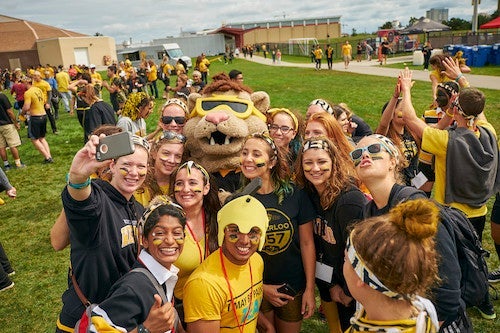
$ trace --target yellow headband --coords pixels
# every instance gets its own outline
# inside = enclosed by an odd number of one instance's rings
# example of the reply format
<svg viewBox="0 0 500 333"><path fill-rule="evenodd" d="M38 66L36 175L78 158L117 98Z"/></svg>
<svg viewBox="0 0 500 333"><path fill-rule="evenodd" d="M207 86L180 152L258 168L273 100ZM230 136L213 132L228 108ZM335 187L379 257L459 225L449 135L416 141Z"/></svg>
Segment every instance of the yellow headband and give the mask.
<svg viewBox="0 0 500 333"><path fill-rule="evenodd" d="M287 114L291 117L294 124L294 130L297 131L298 129L298 120L295 114L288 109L284 108L272 108L267 111L267 113L271 115L271 117L273 117L278 113L283 112Z"/></svg>

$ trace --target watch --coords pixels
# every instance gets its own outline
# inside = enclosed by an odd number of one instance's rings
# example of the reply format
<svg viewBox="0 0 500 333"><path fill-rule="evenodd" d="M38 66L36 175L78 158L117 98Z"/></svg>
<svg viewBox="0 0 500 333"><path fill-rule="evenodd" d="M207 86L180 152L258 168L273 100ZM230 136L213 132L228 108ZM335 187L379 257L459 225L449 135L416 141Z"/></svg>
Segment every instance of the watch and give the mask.
<svg viewBox="0 0 500 333"><path fill-rule="evenodd" d="M143 324L139 324L141 325L138 325L137 329L138 333L150 333L150 332Z"/></svg>

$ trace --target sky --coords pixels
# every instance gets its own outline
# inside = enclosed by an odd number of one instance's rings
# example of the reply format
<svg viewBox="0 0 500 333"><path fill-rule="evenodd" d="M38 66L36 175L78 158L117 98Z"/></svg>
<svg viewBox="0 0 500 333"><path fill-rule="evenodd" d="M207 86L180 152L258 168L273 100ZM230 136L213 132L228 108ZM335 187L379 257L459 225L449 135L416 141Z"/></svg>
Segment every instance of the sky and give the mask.
<svg viewBox="0 0 500 333"><path fill-rule="evenodd" d="M430 8L449 8L449 18L456 17L470 21L473 14L473 7L470 0L405 0L310 0L241 0L237 1L227 0L110 0L106 1L100 0L71 1L65 0L45 0L41 1L3 1L0 14L12 17L49 25L93 36L97 32L114 38L117 44L132 39L133 43L145 42L169 36L178 37L182 32L197 32L219 28L226 23L240 23L258 21L341 16L342 32L351 34L353 27L358 33L375 31L387 21L399 20L403 26L407 25L410 17L421 18ZM477 12L490 14L496 10L497 0L482 0Z"/></svg>

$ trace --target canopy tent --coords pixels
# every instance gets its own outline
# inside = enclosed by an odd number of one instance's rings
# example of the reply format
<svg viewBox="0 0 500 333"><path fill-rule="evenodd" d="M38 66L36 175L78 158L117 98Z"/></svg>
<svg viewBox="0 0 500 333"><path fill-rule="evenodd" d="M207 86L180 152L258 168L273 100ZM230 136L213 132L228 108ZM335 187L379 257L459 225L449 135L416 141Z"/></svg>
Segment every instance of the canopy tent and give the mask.
<svg viewBox="0 0 500 333"><path fill-rule="evenodd" d="M500 16L486 23L481 25L480 28L481 29L489 29L500 28Z"/></svg>
<svg viewBox="0 0 500 333"><path fill-rule="evenodd" d="M414 34L427 33L437 31L442 31L451 30L450 27L438 22L431 20L427 18L422 17L411 26L406 28L399 31L400 34Z"/></svg>

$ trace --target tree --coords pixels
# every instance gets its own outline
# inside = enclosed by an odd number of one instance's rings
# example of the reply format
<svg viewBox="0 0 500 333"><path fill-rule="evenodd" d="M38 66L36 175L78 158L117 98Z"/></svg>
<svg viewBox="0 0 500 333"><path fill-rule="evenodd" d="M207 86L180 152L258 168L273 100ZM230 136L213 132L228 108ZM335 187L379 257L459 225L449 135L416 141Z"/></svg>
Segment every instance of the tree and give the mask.
<svg viewBox="0 0 500 333"><path fill-rule="evenodd" d="M472 25L470 21L467 21L463 19L459 18L451 18L451 19L447 21L443 21L443 23L451 28L451 30L470 30L472 29Z"/></svg>
<svg viewBox="0 0 500 333"><path fill-rule="evenodd" d="M388 21L384 23L380 28L381 29L392 29L392 22Z"/></svg>
<svg viewBox="0 0 500 333"><path fill-rule="evenodd" d="M93 35L96 36L105 36L101 33L97 32Z"/></svg>
<svg viewBox="0 0 500 333"><path fill-rule="evenodd" d="M357 30L354 28L352 28L352 32L351 36L357 36Z"/></svg>
<svg viewBox="0 0 500 333"><path fill-rule="evenodd" d="M478 13L478 27L488 22L493 19L493 17L489 15L484 13L480 13L479 15Z"/></svg>
<svg viewBox="0 0 500 333"><path fill-rule="evenodd" d="M408 25L409 28L411 26L420 19L417 18L415 17L410 17Z"/></svg>

